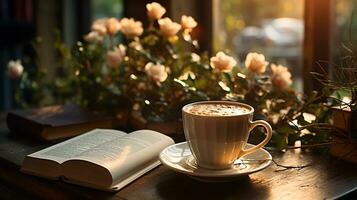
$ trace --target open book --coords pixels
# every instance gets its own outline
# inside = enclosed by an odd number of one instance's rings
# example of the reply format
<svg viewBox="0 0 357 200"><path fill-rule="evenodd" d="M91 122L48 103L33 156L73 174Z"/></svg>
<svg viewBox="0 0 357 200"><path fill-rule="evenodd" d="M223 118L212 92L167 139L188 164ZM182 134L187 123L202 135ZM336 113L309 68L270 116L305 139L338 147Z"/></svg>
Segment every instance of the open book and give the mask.
<svg viewBox="0 0 357 200"><path fill-rule="evenodd" d="M67 182L98 189L110 191L117 191L137 178L159 165L158 154L166 147L174 143L170 137L154 131L148 130L139 130L128 134L124 132L110 129L95 129L89 132L71 139L26 156L21 169L23 172L51 179L62 179Z"/></svg>

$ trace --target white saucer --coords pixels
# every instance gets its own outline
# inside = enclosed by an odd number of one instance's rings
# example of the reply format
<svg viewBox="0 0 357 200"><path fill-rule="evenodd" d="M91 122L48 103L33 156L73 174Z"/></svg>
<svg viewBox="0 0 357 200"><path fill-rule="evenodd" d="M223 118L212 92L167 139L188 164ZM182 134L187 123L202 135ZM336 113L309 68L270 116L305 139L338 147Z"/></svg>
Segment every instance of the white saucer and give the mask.
<svg viewBox="0 0 357 200"><path fill-rule="evenodd" d="M159 158L162 163L167 166L173 170L190 176L193 178L205 181L231 181L241 177L264 169L269 166L272 161L272 157L269 152L263 149L260 149L250 154L246 155L239 159L235 161L235 165L231 167L233 168L222 170L213 170L199 167L196 163L188 146L187 142L177 143L166 148L160 153ZM255 145L247 144L245 148L249 148Z"/></svg>

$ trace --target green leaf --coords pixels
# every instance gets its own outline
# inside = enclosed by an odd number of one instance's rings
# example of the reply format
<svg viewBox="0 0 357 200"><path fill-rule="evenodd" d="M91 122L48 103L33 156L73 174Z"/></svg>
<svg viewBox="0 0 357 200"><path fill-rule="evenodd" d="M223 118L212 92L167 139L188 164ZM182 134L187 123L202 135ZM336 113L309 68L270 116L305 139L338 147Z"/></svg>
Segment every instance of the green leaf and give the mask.
<svg viewBox="0 0 357 200"><path fill-rule="evenodd" d="M274 145L278 150L282 150L288 146L287 140L286 136L281 135L278 133L274 131L273 132L272 141Z"/></svg>
<svg viewBox="0 0 357 200"><path fill-rule="evenodd" d="M282 135L288 136L288 135L296 133L296 131L297 131L295 126L292 126L287 123L283 123L283 124L278 127L277 126L276 132L277 132Z"/></svg>

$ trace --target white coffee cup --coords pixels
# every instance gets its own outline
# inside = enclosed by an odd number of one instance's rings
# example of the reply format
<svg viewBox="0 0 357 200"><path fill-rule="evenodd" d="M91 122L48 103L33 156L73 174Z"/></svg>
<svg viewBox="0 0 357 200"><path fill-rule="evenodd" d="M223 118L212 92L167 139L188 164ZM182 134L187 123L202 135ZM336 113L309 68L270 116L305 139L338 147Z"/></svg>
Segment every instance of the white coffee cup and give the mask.
<svg viewBox="0 0 357 200"><path fill-rule="evenodd" d="M205 101L188 104L182 108L184 133L190 149L199 167L211 169L227 169L232 167L234 161L247 154L249 154L261 148L268 143L272 136L272 129L268 122L262 120L252 121L253 118L254 108L246 104L227 101ZM263 126L266 131L266 138L259 144L249 149L245 149L250 132L257 126Z"/></svg>

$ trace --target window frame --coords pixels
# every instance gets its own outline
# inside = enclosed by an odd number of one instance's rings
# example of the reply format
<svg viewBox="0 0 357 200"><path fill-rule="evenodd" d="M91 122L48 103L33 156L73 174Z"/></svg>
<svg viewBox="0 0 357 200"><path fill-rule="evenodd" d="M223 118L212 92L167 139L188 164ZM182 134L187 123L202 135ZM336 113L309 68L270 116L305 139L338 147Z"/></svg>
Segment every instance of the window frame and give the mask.
<svg viewBox="0 0 357 200"><path fill-rule="evenodd" d="M329 74L329 66L327 63L330 63L331 55L331 32L332 8L332 0L305 0L305 15L304 22L305 22L303 50L303 78L304 92L308 93L314 90L319 91L321 90L322 86L319 82L312 77L311 72L317 72L321 73L325 70ZM321 62L325 63L320 65Z"/></svg>

